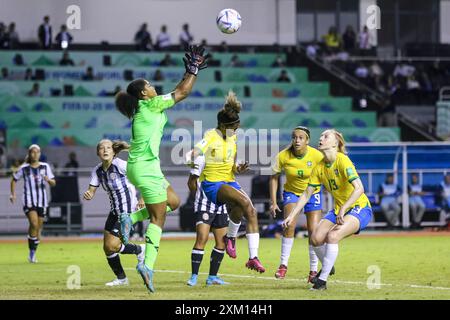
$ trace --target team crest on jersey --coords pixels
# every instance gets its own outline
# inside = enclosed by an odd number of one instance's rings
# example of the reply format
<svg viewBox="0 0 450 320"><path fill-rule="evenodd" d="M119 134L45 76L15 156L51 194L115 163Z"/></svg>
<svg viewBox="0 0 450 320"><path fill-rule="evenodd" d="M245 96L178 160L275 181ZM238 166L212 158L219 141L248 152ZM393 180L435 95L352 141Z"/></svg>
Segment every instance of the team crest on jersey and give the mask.
<svg viewBox="0 0 450 320"><path fill-rule="evenodd" d="M208 213L203 213L202 218L202 219L206 221L209 220L209 216Z"/></svg>
<svg viewBox="0 0 450 320"><path fill-rule="evenodd" d="M112 172L114 173L110 173L110 179L115 180L117 177L116 173Z"/></svg>
<svg viewBox="0 0 450 320"><path fill-rule="evenodd" d="M45 175L45 169L40 169L39 173L42 175Z"/></svg>
<svg viewBox="0 0 450 320"><path fill-rule="evenodd" d="M308 167L311 167L312 166L312 162L310 161L308 161L307 164Z"/></svg>
<svg viewBox="0 0 450 320"><path fill-rule="evenodd" d="M211 156L214 157L215 157L215 153L216 153L215 149L212 149L211 152Z"/></svg>

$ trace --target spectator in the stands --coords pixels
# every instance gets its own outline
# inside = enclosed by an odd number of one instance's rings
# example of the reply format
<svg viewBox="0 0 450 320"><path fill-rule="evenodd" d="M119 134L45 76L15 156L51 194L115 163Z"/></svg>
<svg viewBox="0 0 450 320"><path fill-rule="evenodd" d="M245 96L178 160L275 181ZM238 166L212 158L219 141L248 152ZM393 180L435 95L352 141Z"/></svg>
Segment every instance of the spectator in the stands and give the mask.
<svg viewBox="0 0 450 320"><path fill-rule="evenodd" d="M5 24L2 22L0 22L0 48L5 48L6 46L6 36L7 30Z"/></svg>
<svg viewBox="0 0 450 320"><path fill-rule="evenodd" d="M397 226L399 222L399 217L401 210L400 206L398 202L398 198L401 194L401 190L397 183L394 182L394 177L391 173L386 175L386 179L384 183L379 186L379 196L381 200L380 204L383 212L387 220L388 228L393 228Z"/></svg>
<svg viewBox="0 0 450 320"><path fill-rule="evenodd" d="M68 52L66 51L64 51L62 58L59 63L59 65L64 66L73 66L75 65L73 60L70 57Z"/></svg>
<svg viewBox="0 0 450 320"><path fill-rule="evenodd" d="M186 22L182 27L182 30L179 36L180 46L181 44L181 50L185 50L187 49L189 45L193 43L194 38L190 32L189 30L189 26Z"/></svg>
<svg viewBox="0 0 450 320"><path fill-rule="evenodd" d="M407 82L407 90L409 95L415 99L413 102L415 104L420 104L421 102L421 87L419 81L418 82L414 75L412 75L408 77Z"/></svg>
<svg viewBox="0 0 450 320"><path fill-rule="evenodd" d="M219 49L218 47L218 52L224 53L225 52L229 52L229 48L227 43L225 42L227 41L222 41L220 44Z"/></svg>
<svg viewBox="0 0 450 320"><path fill-rule="evenodd" d="M338 52L341 46L341 39L337 31L337 28L333 26L332 25L329 29L328 33L322 36L326 49L329 54L333 54Z"/></svg>
<svg viewBox="0 0 450 320"><path fill-rule="evenodd" d="M369 75L369 71L367 67L361 62L357 68L355 70L355 74L358 78L362 79L366 79Z"/></svg>
<svg viewBox="0 0 450 320"><path fill-rule="evenodd" d="M90 81L95 80L95 77L93 71L93 69L91 66L87 67L86 72L84 75L83 73L82 80L86 81Z"/></svg>
<svg viewBox="0 0 450 320"><path fill-rule="evenodd" d="M356 46L356 34L352 26L350 25L348 25L342 37L343 43L343 49L348 52L352 53Z"/></svg>
<svg viewBox="0 0 450 320"><path fill-rule="evenodd" d="M281 70L280 74L277 79L276 81L279 82L285 82L290 83L291 81L291 80L286 70Z"/></svg>
<svg viewBox="0 0 450 320"><path fill-rule="evenodd" d="M156 39L156 43L155 45L157 50L165 50L169 47L171 46L171 40L170 36L167 31L167 27L166 25L162 25L160 33L157 35Z"/></svg>
<svg viewBox="0 0 450 320"><path fill-rule="evenodd" d="M79 164L77 160L77 157L75 152L70 152L69 155L69 160L65 165L65 174L68 176L77 176L77 170L69 170L72 169L77 169L79 168Z"/></svg>
<svg viewBox="0 0 450 320"><path fill-rule="evenodd" d="M42 96L42 93L40 91L40 87L39 83L35 82L32 87L30 91L28 91L26 95L30 97L37 97Z"/></svg>
<svg viewBox="0 0 450 320"><path fill-rule="evenodd" d="M38 29L38 34L39 44L42 49L50 49L52 45L52 28L49 22L50 22L50 17L45 15L43 24L40 25Z"/></svg>
<svg viewBox="0 0 450 320"><path fill-rule="evenodd" d="M209 53L208 66L212 67L216 67L221 66L221 61L219 59L215 59L213 56L213 54Z"/></svg>
<svg viewBox="0 0 450 320"><path fill-rule="evenodd" d="M243 61L240 60L237 54L234 54L231 58L229 65L231 67L243 67L245 65Z"/></svg>
<svg viewBox="0 0 450 320"><path fill-rule="evenodd" d="M153 77L153 81L155 81L160 82L165 80L164 76L161 70L159 69L157 69L157 71L156 69Z"/></svg>
<svg viewBox="0 0 450 320"><path fill-rule="evenodd" d="M27 68L24 75L24 79L23 80L27 81L34 80L35 80L35 79L33 75L32 70L31 68Z"/></svg>
<svg viewBox="0 0 450 320"><path fill-rule="evenodd" d="M72 42L73 40L73 36L67 31L67 27L65 24L60 26L60 32L56 35L55 40L60 48L64 50L67 49Z"/></svg>
<svg viewBox="0 0 450 320"><path fill-rule="evenodd" d="M411 224L411 228L414 229L420 228L421 223L425 210L425 204L421 196L425 194L422 190L422 186L419 181L419 178L417 174L411 174L411 182L408 187L409 197L409 204L411 212L412 221Z"/></svg>
<svg viewBox="0 0 450 320"><path fill-rule="evenodd" d="M408 63L399 63L401 64L397 64L393 72L393 76L396 77L402 77L407 78L413 75L416 70L416 68L412 65Z"/></svg>
<svg viewBox="0 0 450 320"><path fill-rule="evenodd" d="M271 65L273 67L286 67L286 64L281 55L277 55L276 59L275 60Z"/></svg>
<svg viewBox="0 0 450 320"><path fill-rule="evenodd" d="M202 39L200 45L204 48L206 52L211 52L212 50L211 46L208 44L206 39ZM210 66L210 60L211 60L209 57L208 62L208 66Z"/></svg>
<svg viewBox="0 0 450 320"><path fill-rule="evenodd" d="M443 182L442 180L439 187L440 191L440 195L442 199L442 204L444 209L447 213L447 217L449 218L450 212L450 173L447 173L444 177Z"/></svg>
<svg viewBox="0 0 450 320"><path fill-rule="evenodd" d="M166 53L164 57L159 63L160 66L176 66L177 64L175 60L173 59L169 53Z"/></svg>
<svg viewBox="0 0 450 320"><path fill-rule="evenodd" d="M17 32L15 27L16 27L14 22L11 22L6 33L5 38L6 46L10 49L15 49L18 47L19 41L19 37L18 32Z"/></svg>
<svg viewBox="0 0 450 320"><path fill-rule="evenodd" d="M12 80L12 77L10 76L8 68L4 67L1 70L1 80Z"/></svg>
<svg viewBox="0 0 450 320"><path fill-rule="evenodd" d="M147 23L143 23L138 31L135 33L134 40L137 50L145 51L149 51L153 49L153 47L152 38L150 33L147 29Z"/></svg>
<svg viewBox="0 0 450 320"><path fill-rule="evenodd" d="M306 53L308 57L313 58L315 58L317 55L320 49L319 45L318 45L315 41L307 45L306 49Z"/></svg>
<svg viewBox="0 0 450 320"><path fill-rule="evenodd" d="M369 53L372 48L372 42L371 35L367 26L364 26L361 32L359 33L358 38L358 46L360 51L360 55L364 56L369 54Z"/></svg>

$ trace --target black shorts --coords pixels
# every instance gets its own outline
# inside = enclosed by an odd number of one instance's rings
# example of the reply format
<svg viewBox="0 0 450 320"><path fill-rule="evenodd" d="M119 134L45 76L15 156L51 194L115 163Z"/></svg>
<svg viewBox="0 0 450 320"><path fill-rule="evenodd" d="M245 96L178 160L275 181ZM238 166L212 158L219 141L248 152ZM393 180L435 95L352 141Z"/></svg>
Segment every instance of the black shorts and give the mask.
<svg viewBox="0 0 450 320"><path fill-rule="evenodd" d="M227 213L215 214L217 213L208 213L204 211L200 211L195 213L195 217L196 225L203 223L210 225L213 228L219 229L220 228L228 227L229 217Z"/></svg>
<svg viewBox="0 0 450 320"><path fill-rule="evenodd" d="M120 237L120 223L117 215L111 212L110 212L106 221L105 225L104 230L117 237Z"/></svg>
<svg viewBox="0 0 450 320"><path fill-rule="evenodd" d="M36 211L38 215L38 217L45 218L47 214L47 208L41 207L30 207L32 208L26 207L24 206L23 208L25 215L29 215L27 214L31 211Z"/></svg>

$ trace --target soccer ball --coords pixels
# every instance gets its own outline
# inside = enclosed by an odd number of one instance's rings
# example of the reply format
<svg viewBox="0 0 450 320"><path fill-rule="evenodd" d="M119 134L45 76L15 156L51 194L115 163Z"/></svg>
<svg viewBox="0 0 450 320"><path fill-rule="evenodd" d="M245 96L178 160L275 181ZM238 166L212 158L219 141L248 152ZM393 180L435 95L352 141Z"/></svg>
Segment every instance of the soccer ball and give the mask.
<svg viewBox="0 0 450 320"><path fill-rule="evenodd" d="M241 17L239 13L235 10L233 9L222 9L217 16L216 22L217 26L221 32L228 34L230 34L234 33L239 30L239 29L241 25Z"/></svg>

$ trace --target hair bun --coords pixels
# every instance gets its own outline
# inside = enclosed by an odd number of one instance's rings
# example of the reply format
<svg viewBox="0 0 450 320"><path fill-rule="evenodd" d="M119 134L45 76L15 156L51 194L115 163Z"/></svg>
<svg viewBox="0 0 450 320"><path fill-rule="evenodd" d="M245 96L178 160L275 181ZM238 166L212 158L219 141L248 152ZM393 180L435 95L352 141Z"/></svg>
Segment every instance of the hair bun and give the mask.
<svg viewBox="0 0 450 320"><path fill-rule="evenodd" d="M223 108L225 112L226 113L230 116L236 116L240 113L242 105L240 101L237 98L236 94L235 94L231 89L226 97L226 100Z"/></svg>

